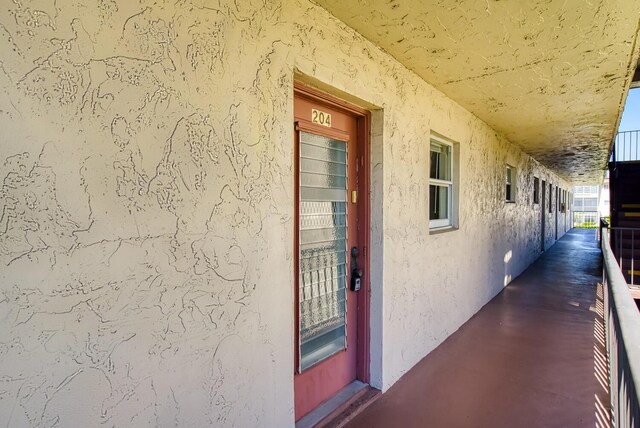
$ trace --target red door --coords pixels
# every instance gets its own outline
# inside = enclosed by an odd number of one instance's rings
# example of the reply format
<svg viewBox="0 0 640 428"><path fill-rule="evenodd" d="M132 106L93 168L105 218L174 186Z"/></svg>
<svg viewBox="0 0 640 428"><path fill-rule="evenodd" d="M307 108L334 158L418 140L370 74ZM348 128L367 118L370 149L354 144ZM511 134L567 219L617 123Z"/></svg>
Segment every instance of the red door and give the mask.
<svg viewBox="0 0 640 428"><path fill-rule="evenodd" d="M359 229L366 234L359 204L367 199L359 188L363 183L358 176L359 164L359 136L360 116L331 103L324 103L316 98L297 91L294 102L296 163L296 235L295 246L296 284L295 373L294 382L295 404L295 419L299 419L359 377L359 365L364 364L362 324L359 327L359 301L365 288L365 275L360 279L360 291L352 290L352 277L358 277L357 269L363 270L366 266Z"/></svg>

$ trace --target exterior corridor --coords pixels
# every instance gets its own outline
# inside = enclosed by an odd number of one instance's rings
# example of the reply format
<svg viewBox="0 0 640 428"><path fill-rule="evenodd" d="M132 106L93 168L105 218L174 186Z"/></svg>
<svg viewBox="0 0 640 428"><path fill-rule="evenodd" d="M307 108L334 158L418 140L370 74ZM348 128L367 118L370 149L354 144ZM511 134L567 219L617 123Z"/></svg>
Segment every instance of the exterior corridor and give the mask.
<svg viewBox="0 0 640 428"><path fill-rule="evenodd" d="M600 253L594 231L573 229L440 346L427 356L375 402L348 424L350 428L373 427L609 427L609 400L602 314L601 264Z"/></svg>

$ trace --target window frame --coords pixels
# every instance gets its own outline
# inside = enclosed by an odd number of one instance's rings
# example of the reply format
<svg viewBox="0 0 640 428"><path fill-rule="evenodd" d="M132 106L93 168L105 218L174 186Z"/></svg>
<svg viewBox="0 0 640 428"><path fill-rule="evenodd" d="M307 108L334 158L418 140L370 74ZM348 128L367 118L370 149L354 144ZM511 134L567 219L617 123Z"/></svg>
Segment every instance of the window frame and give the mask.
<svg viewBox="0 0 640 428"><path fill-rule="evenodd" d="M539 204L540 202L540 193L539 195L540 182L539 178L534 176L534 180L533 187L534 185L533 194L533 204Z"/></svg>
<svg viewBox="0 0 640 428"><path fill-rule="evenodd" d="M457 228L457 215L456 198L457 192L456 185L457 179L456 162L458 154L456 144L431 132L429 140L428 173L428 193L427 200L429 219L429 228L430 232L436 232L442 230L448 230ZM432 144L449 147L449 164L450 180L444 180L431 177L431 162ZM430 219L431 202L430 198L432 186L447 187L447 217L443 219Z"/></svg>
<svg viewBox="0 0 640 428"><path fill-rule="evenodd" d="M515 203L516 201L517 185L516 187L517 179L516 168L510 164L506 164L505 173L505 202L510 203Z"/></svg>

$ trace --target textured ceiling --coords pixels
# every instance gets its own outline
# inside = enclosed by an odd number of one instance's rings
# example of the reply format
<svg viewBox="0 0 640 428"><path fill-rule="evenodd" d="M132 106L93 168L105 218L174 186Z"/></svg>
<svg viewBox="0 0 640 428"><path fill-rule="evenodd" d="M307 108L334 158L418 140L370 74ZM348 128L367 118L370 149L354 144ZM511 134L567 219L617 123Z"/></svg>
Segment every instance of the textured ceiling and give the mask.
<svg viewBox="0 0 640 428"><path fill-rule="evenodd" d="M425 80L462 105L544 164L576 183L599 182L606 164L609 147L615 133L628 88L637 60L637 45L640 5L639 0L532 0L438 1L408 0L315 0L323 7L394 57Z"/></svg>

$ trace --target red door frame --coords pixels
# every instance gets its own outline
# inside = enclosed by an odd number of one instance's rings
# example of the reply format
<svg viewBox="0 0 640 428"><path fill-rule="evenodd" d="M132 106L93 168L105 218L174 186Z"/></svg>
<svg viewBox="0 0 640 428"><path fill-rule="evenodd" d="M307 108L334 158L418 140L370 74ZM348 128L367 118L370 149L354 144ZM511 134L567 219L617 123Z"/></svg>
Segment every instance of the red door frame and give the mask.
<svg viewBox="0 0 640 428"><path fill-rule="evenodd" d="M361 244L362 249L359 264L364 272L361 288L357 295L358 312L357 317L358 328L357 332L357 379L365 383L369 383L370 377L370 298L371 294L370 283L370 174L370 127L371 117L370 112L305 84L294 81L294 97L301 97L333 107L355 116L357 121L358 135L357 149L358 153L358 186L357 190L358 198L357 208L358 224L358 240ZM299 240L299 222L298 218L299 206L298 190L299 186L299 177L297 173L299 169L298 148L299 143L296 130L294 141L294 184L295 188L294 209L294 271L295 285L294 314L294 374L299 366L298 345L299 313L296 304L298 302L299 282L298 272L299 256L298 244ZM320 126L317 129L326 134L328 129Z"/></svg>

